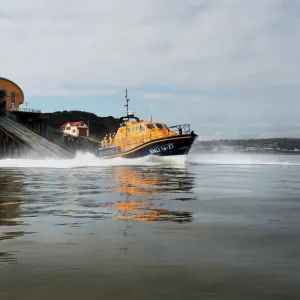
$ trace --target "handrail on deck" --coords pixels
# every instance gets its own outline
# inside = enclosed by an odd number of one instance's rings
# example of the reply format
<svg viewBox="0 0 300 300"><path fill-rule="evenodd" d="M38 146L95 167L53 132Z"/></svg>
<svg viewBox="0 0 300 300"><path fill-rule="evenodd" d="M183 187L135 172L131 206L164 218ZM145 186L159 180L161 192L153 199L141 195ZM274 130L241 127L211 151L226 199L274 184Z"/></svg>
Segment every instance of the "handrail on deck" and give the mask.
<svg viewBox="0 0 300 300"><path fill-rule="evenodd" d="M190 124L181 124L179 125L174 125L169 127L170 130L179 134L180 135L185 134L189 134L191 133L190 128Z"/></svg>
<svg viewBox="0 0 300 300"><path fill-rule="evenodd" d="M37 113L41 113L41 110L28 108L12 108L11 111L14 112L12 111L19 112L24 112Z"/></svg>

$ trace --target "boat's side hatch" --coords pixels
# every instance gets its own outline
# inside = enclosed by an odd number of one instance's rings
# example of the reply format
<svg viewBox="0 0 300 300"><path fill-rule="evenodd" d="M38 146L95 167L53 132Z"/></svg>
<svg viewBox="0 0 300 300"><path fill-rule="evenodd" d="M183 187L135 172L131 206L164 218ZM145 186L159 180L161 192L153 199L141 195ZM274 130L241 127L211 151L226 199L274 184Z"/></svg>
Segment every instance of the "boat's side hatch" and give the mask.
<svg viewBox="0 0 300 300"><path fill-rule="evenodd" d="M111 155L118 154L118 150L117 147L108 147L110 148L105 148L99 149L98 154L100 156L106 156Z"/></svg>

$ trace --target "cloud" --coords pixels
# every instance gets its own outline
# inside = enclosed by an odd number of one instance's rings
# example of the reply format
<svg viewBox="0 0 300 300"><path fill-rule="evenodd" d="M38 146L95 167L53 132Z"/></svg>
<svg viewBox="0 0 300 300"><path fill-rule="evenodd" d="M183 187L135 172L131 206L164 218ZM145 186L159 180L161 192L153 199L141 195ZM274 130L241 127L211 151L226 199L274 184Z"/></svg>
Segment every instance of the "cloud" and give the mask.
<svg viewBox="0 0 300 300"><path fill-rule="evenodd" d="M278 117L282 113L285 118L299 110L298 95L290 91L299 91L300 81L300 41L299 37L300 25L299 9L300 3L296 0L253 0L249 1L231 0L119 0L111 1L87 0L83 1L63 0L9 0L1 1L0 22L0 36L5 45L0 48L1 66L1 76L7 77L17 82L23 89L27 97L40 96L74 97L79 94L83 96L112 94L126 87L136 91L141 87L149 87L141 97L145 100L172 100L180 111L189 111L189 117L194 116L195 123L198 119L217 120L221 124L227 124L233 119L246 119L252 115L250 122L256 122L255 111L258 118L265 118L268 110ZM168 91L153 91L150 87L157 85L167 87ZM232 100L229 95L217 94L218 91L229 91L233 96ZM187 94L176 95L178 89L186 90ZM296 105L297 109L289 107L289 101ZM68 86L81 87L79 92ZM191 89L199 92L191 93Z"/></svg>
<svg viewBox="0 0 300 300"><path fill-rule="evenodd" d="M72 88L73 89L67 88L60 88L58 89L54 89L47 91L46 96L51 97L71 98L74 97L81 97L86 96L84 97L95 96L107 96L116 95L118 91L115 89L98 89L86 88L82 89ZM41 94L41 87L37 87L39 88L33 88L31 91L31 96L33 97L37 97L42 95L45 96L45 94Z"/></svg>
<svg viewBox="0 0 300 300"><path fill-rule="evenodd" d="M158 92L150 92L142 94L143 98L149 99L152 100L172 100L176 99L176 95L172 94L174 93Z"/></svg>
<svg viewBox="0 0 300 300"><path fill-rule="evenodd" d="M187 85L213 89L263 85L299 84L298 68L300 40L297 38L300 27L300 20L298 16L291 17L293 10L300 7L296 1L265 0L243 1L236 0L222 1L214 0L208 1L152 0L80 1L67 0L63 1L30 0L26 1L12 0L2 3L2 11L11 18L0 18L2 40L6 40L5 47L1 47L1 56L6 58L2 63L2 72L15 77L30 88L45 83L58 86L67 82L103 85L132 86L143 84Z"/></svg>

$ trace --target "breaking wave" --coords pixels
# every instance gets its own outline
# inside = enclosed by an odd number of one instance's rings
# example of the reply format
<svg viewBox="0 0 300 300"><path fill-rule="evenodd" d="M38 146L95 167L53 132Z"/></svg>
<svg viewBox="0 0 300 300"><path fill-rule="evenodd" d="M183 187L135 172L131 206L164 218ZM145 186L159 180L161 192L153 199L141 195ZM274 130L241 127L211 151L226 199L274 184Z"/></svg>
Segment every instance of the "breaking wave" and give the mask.
<svg viewBox="0 0 300 300"><path fill-rule="evenodd" d="M131 165L136 166L140 165L143 166L166 165L176 165L180 166L184 165L186 160L186 156L163 157L153 156L149 156L141 158L127 159L123 158L101 159L90 153L78 153L74 159L9 159L0 160L0 168L56 168L60 169L69 168L94 167L117 166L122 166Z"/></svg>
<svg viewBox="0 0 300 300"><path fill-rule="evenodd" d="M94 167L121 166L164 166L181 167L185 165L283 165L300 166L300 155L275 155L237 154L190 154L186 156L160 157L156 156L149 156L141 158L127 159L123 158L103 159L99 158L92 154L88 153L77 153L76 157L72 159L8 159L0 160L0 168L55 168L60 169L71 168Z"/></svg>
<svg viewBox="0 0 300 300"><path fill-rule="evenodd" d="M300 155L287 155L265 154L247 154L231 153L229 154L197 154L189 155L186 163L192 165L291 165L300 166Z"/></svg>

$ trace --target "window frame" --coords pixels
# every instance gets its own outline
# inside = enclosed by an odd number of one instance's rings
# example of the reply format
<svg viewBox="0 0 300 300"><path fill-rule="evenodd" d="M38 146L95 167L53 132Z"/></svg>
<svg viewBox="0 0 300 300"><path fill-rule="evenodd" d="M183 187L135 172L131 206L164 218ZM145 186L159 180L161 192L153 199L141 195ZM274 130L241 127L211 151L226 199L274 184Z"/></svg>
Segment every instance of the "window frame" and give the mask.
<svg viewBox="0 0 300 300"><path fill-rule="evenodd" d="M147 129L152 130L150 129L155 129L155 128L154 124L150 123L147 123L146 125ZM149 129L148 125L151 126L152 126L152 128L150 127Z"/></svg>

